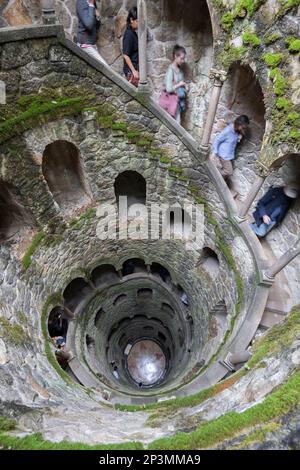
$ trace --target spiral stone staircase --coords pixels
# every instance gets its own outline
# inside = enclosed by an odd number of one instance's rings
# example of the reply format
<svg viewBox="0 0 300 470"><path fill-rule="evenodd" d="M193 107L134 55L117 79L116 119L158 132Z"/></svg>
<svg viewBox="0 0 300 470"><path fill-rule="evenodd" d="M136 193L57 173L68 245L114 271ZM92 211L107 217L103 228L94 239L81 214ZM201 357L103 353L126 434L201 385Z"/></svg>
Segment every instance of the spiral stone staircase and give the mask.
<svg viewBox="0 0 300 470"><path fill-rule="evenodd" d="M9 195L5 200L8 207L2 229L17 225L18 233L7 229L6 238L0 249L2 323L0 381L0 412L17 419L19 436L40 430L44 439L78 441L89 444L140 441L145 445L156 439L173 435L177 430L194 428L197 420L191 422L191 416L203 416L211 420L232 408L242 412L250 402L258 402L284 381L299 364L297 352L290 358L289 354L268 362L260 388L257 368L243 377L251 356L249 348L260 328L272 326L278 313L268 298L275 274L298 254L293 250L280 260L270 259L238 209L235 201L214 164L207 159L207 150L164 112L144 90L136 90L109 67L98 63L66 38L61 25L3 28L0 32L2 78L7 80L8 126L1 129L1 183ZM204 205L204 243L189 251L181 240L99 239L96 232L99 221L97 209L108 203L117 210L116 181L123 172L131 172L129 195L140 197L140 187L135 191L134 178L142 179L146 189L146 206L159 202L174 206L178 203ZM154 427L147 425L148 414L142 409L190 397L232 380L214 400L184 410L184 425L174 416ZM67 365L63 371L56 360L48 328L49 315L59 308L69 324L66 337ZM232 390L233 403L224 408L224 396ZM242 377L238 390L235 377L242 371ZM19 108L13 109L17 95Z"/></svg>

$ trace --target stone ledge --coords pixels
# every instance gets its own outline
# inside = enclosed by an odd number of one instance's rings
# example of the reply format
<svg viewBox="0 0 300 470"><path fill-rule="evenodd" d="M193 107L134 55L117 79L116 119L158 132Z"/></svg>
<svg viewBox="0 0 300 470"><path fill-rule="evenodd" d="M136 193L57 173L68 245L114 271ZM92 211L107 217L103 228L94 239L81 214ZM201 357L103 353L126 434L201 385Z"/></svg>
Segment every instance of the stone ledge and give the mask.
<svg viewBox="0 0 300 470"><path fill-rule="evenodd" d="M40 26L32 25L25 25L27 26L8 27L0 28L0 44L11 42L21 41L29 39L43 38L64 36L64 30L62 25L44 25Z"/></svg>

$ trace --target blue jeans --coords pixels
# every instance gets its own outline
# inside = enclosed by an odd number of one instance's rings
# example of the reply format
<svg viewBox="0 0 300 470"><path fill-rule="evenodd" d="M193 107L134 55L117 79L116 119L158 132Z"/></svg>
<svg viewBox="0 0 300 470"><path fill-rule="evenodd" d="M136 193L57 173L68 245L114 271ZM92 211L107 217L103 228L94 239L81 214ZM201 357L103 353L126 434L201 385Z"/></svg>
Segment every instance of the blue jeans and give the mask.
<svg viewBox="0 0 300 470"><path fill-rule="evenodd" d="M259 226L255 223L251 223L250 226L254 232L258 237L263 237L268 233L269 233L272 228L276 225L276 221L273 221L271 220L270 224L267 224L263 223Z"/></svg>

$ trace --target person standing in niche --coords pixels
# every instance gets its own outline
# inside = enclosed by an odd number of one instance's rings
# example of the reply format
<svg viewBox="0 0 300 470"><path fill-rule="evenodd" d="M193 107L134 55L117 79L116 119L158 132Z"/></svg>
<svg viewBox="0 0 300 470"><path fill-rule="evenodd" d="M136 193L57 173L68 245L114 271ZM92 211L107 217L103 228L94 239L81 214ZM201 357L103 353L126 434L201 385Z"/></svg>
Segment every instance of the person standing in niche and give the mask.
<svg viewBox="0 0 300 470"><path fill-rule="evenodd" d="M188 88L187 87L187 81L184 80L184 73L182 67L185 62L186 58L186 51L184 47L177 45L175 45L173 49L173 60L172 64L168 68L166 73L165 82L165 86L166 92L170 94L175 93L178 95L178 105L175 117L176 122L181 125L181 120L182 114L186 108L186 100Z"/></svg>
<svg viewBox="0 0 300 470"><path fill-rule="evenodd" d="M128 13L127 22L127 27L123 39L123 52L124 64L123 71L127 81L136 87L138 87L139 81L139 60L138 37L137 31L138 29L138 16L137 7L133 7Z"/></svg>
<svg viewBox="0 0 300 470"><path fill-rule="evenodd" d="M233 172L233 166L232 162L235 158L235 152L237 146L245 136L248 128L250 121L247 115L242 115L237 117L234 122L230 124L214 139L213 146L213 151L212 160L215 161L218 168L223 177L227 181L232 176Z"/></svg>
<svg viewBox="0 0 300 470"><path fill-rule="evenodd" d="M100 15L99 11L97 7L96 0L76 0L76 9L78 20L77 45L89 54L89 55L103 64L108 65L104 59L99 52L96 45L97 34L100 27Z"/></svg>

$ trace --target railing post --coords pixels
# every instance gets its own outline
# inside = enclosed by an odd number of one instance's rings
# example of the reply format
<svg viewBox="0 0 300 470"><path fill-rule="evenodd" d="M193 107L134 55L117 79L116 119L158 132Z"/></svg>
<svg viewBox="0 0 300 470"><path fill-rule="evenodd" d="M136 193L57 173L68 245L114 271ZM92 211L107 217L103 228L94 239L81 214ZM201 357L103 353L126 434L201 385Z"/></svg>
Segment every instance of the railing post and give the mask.
<svg viewBox="0 0 300 470"><path fill-rule="evenodd" d="M257 175L253 183L249 192L244 200L239 212L239 217L242 219L246 217L251 206L262 186L265 180L266 176L263 176Z"/></svg>
<svg viewBox="0 0 300 470"><path fill-rule="evenodd" d="M300 246L296 247L298 248L292 248L285 253L267 270L265 274L268 279L272 279L295 258L300 254ZM298 242L296 243L299 243L299 239Z"/></svg>
<svg viewBox="0 0 300 470"><path fill-rule="evenodd" d="M224 71L219 71L213 68L210 73L210 78L214 80L212 94L210 100L208 111L207 115L203 134L201 144L201 149L207 149L208 154L208 148L211 136L213 126L219 101L222 88L223 84L227 77L227 73Z"/></svg>
<svg viewBox="0 0 300 470"><path fill-rule="evenodd" d="M138 28L139 50L139 73L140 77L138 90L147 94L148 90L147 65L147 9L145 0L138 0L137 4L138 12Z"/></svg>

